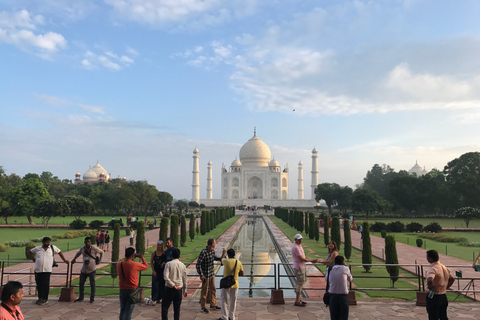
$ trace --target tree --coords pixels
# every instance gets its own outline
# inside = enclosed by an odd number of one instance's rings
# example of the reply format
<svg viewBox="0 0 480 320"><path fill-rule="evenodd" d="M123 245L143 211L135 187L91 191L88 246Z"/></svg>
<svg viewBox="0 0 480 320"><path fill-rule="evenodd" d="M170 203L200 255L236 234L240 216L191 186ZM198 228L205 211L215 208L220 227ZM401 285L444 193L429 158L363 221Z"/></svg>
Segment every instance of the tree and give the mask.
<svg viewBox="0 0 480 320"><path fill-rule="evenodd" d="M56 200L55 198L52 198L41 201L34 210L33 215L34 216L42 219L42 223L48 228L48 223L51 217L58 216L64 216L69 215L70 209L66 203L63 199Z"/></svg>
<svg viewBox="0 0 480 320"><path fill-rule="evenodd" d="M93 214L95 209L92 201L91 200L80 195L66 195L64 199L70 210L70 215L74 216L76 219L80 219L81 216L89 216Z"/></svg>
<svg viewBox="0 0 480 320"><path fill-rule="evenodd" d="M30 224L33 224L31 217L35 209L41 201L51 199L47 189L43 183L37 178L28 178L22 180L21 184L17 187L13 188L10 194L10 205L14 214L19 216L26 215Z"/></svg>
<svg viewBox="0 0 480 320"><path fill-rule="evenodd" d="M365 221L363 224L362 239L363 244L362 257L362 264L372 264L372 252L370 234L369 227L369 223ZM371 266L367 265L369 266L364 265L363 267L367 273L369 271L371 267Z"/></svg>
<svg viewBox="0 0 480 320"><path fill-rule="evenodd" d="M351 230L350 229L350 220L346 219L344 221L344 254L346 259L349 260L351 256L352 250Z"/></svg>
<svg viewBox="0 0 480 320"><path fill-rule="evenodd" d="M159 193L158 191L158 198L164 205L168 205L171 206L173 202L173 196L169 193L164 191L160 191Z"/></svg>
<svg viewBox="0 0 480 320"><path fill-rule="evenodd" d="M201 206L195 201L190 201L188 204L189 207L195 207L193 208L198 207Z"/></svg>
<svg viewBox="0 0 480 320"><path fill-rule="evenodd" d="M351 204L351 199L353 191L351 187L345 186L346 187L341 187L337 196L337 207L342 213L346 213L348 208L350 208Z"/></svg>
<svg viewBox="0 0 480 320"><path fill-rule="evenodd" d="M389 183L396 175L393 168L385 164L381 166L375 163L371 170L367 172L366 176L364 179L364 187L370 190L376 191L380 196L384 198L388 198L390 194L389 187Z"/></svg>
<svg viewBox="0 0 480 320"><path fill-rule="evenodd" d="M329 246L328 245L330 241L329 234L329 216L328 214L324 214L323 216L324 226L324 242L325 246Z"/></svg>
<svg viewBox="0 0 480 320"><path fill-rule="evenodd" d="M326 203L328 207L330 216L332 213L332 206L337 203L336 202L338 197L340 196L341 188L338 184L334 183L322 183L317 186L314 191L315 193L315 198L317 202L318 202L323 199Z"/></svg>
<svg viewBox="0 0 480 320"><path fill-rule="evenodd" d="M445 166L443 171L446 176L447 182L452 186L452 190L460 195L462 205L468 207L480 207L480 197L478 196L480 193L480 152L470 152L462 155L458 158L451 161Z"/></svg>
<svg viewBox="0 0 480 320"><path fill-rule="evenodd" d="M303 224L304 218L304 213L302 211L298 211L296 212L298 221L297 224L297 230L301 233L303 232L304 228L304 222Z"/></svg>
<svg viewBox="0 0 480 320"><path fill-rule="evenodd" d="M138 221L137 227L137 231L135 245L136 252L139 253L145 254L145 226L144 221Z"/></svg>
<svg viewBox="0 0 480 320"><path fill-rule="evenodd" d="M362 212L366 213L367 220L370 213L376 212L378 205L378 192L364 188L358 188L353 192L351 200L351 204L352 210L358 212Z"/></svg>
<svg viewBox="0 0 480 320"><path fill-rule="evenodd" d="M334 216L332 219L331 238L332 241L335 241L339 250L340 250L341 244L340 224L339 218L338 216Z"/></svg>
<svg viewBox="0 0 480 320"><path fill-rule="evenodd" d="M182 247L184 247L186 242L187 235L186 228L186 220L185 215L182 215L181 218L181 226L180 243Z"/></svg>
<svg viewBox="0 0 480 320"><path fill-rule="evenodd" d="M164 244L168 236L168 232L169 220L167 217L163 217L161 220L160 224L159 239L163 241Z"/></svg>
<svg viewBox="0 0 480 320"><path fill-rule="evenodd" d="M317 243L319 240L319 223L318 219L315 219L315 239Z"/></svg>
<svg viewBox="0 0 480 320"><path fill-rule="evenodd" d="M310 228L309 233L309 237L310 239L314 239L315 235L315 215L312 211L310 214L309 212L309 226Z"/></svg>
<svg viewBox="0 0 480 320"><path fill-rule="evenodd" d="M114 262L118 262L119 260L120 240L120 225L121 224L117 223L114 226L114 233L112 241L112 248L111 261ZM118 275L117 269L115 263L111 263L111 276L114 280Z"/></svg>
<svg viewBox="0 0 480 320"><path fill-rule="evenodd" d="M207 211L203 210L201 214L200 231L201 235L205 235L207 231L206 228L207 230Z"/></svg>
<svg viewBox="0 0 480 320"><path fill-rule="evenodd" d="M179 219L178 215L175 214L170 217L170 237L172 242L174 246L178 247L178 241L179 243L178 235Z"/></svg>
<svg viewBox="0 0 480 320"><path fill-rule="evenodd" d="M195 237L195 215L193 213L190 215L189 230L189 236L192 242Z"/></svg>
<svg viewBox="0 0 480 320"><path fill-rule="evenodd" d="M396 247L396 243L394 237L391 235L389 235L385 237L385 264L398 264L398 260ZM399 270L399 266L386 266L387 272L390 274L390 278L392 282L392 287L394 287L394 283L398 280Z"/></svg>
<svg viewBox="0 0 480 320"><path fill-rule="evenodd" d="M475 208L469 207L463 207L455 211L454 216L458 218L462 218L466 224L467 228L469 227L469 224L472 219L477 218L480 216L480 210Z"/></svg>
<svg viewBox="0 0 480 320"><path fill-rule="evenodd" d="M180 213L183 212L184 209L188 207L188 205L187 201L183 200L178 200L173 204L176 206Z"/></svg>
<svg viewBox="0 0 480 320"><path fill-rule="evenodd" d="M309 216L310 216L308 212L307 211L304 218L305 232L307 234L308 234L310 230L308 229L310 228L309 225L309 218L310 220Z"/></svg>

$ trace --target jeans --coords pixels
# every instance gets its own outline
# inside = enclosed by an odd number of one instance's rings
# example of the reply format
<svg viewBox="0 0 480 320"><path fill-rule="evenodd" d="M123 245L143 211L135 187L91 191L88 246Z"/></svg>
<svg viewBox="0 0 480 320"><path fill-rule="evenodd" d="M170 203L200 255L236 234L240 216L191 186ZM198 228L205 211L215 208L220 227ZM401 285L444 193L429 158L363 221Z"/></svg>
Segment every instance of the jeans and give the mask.
<svg viewBox="0 0 480 320"><path fill-rule="evenodd" d="M168 320L168 310L170 306L170 305L173 301L174 315L174 320L179 320L180 318L180 308L182 300L182 290L177 290L174 288L165 287L165 294L162 303L162 320Z"/></svg>
<svg viewBox="0 0 480 320"><path fill-rule="evenodd" d="M434 295L433 298L426 298L426 308L428 315L428 319L431 320L448 320L447 313L448 301L445 293L440 295Z"/></svg>
<svg viewBox="0 0 480 320"><path fill-rule="evenodd" d="M222 315L221 319L224 320L235 320L236 303L237 301L238 288L224 288L222 289L221 298L221 308Z"/></svg>
<svg viewBox="0 0 480 320"><path fill-rule="evenodd" d="M38 298L47 301L48 299L50 284L50 280L51 272L41 272L37 273L36 271L35 275L36 287L38 294Z"/></svg>
<svg viewBox="0 0 480 320"><path fill-rule="evenodd" d="M87 277L89 278L91 290L90 300L93 300L95 296L95 289L96 291L95 281L96 271L94 271L90 273L80 273L79 286L79 299L84 299L84 287Z"/></svg>
<svg viewBox="0 0 480 320"><path fill-rule="evenodd" d="M157 271L157 275L156 277L152 276L152 300L155 301L159 301L163 298L165 290L165 281L163 276L163 272L158 273Z"/></svg>
<svg viewBox="0 0 480 320"><path fill-rule="evenodd" d="M211 307L215 307L216 305L216 292L215 281L215 277L211 277L213 278L205 279L205 280L202 284L200 301L202 310L206 308L206 305L209 301Z"/></svg>
<svg viewBox="0 0 480 320"><path fill-rule="evenodd" d="M120 289L120 296L119 294L120 300L120 313L119 320L131 320L131 317L135 304L131 304L129 301L129 296L133 289Z"/></svg>
<svg viewBox="0 0 480 320"><path fill-rule="evenodd" d="M349 299L347 294L331 294L330 297L330 303L329 307L330 311L330 319L333 320L347 320L349 315Z"/></svg>

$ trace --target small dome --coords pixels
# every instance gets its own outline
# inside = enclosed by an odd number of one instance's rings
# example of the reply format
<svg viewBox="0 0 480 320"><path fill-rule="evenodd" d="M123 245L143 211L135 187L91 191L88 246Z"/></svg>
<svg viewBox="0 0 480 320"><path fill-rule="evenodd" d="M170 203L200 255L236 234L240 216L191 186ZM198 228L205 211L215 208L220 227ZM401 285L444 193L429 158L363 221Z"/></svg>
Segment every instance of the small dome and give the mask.
<svg viewBox="0 0 480 320"><path fill-rule="evenodd" d="M408 171L410 175L411 174L416 174L417 177L421 176L427 173L426 170L419 165L418 166L418 162L416 162L414 166Z"/></svg>
<svg viewBox="0 0 480 320"><path fill-rule="evenodd" d="M98 177L96 173L91 169L88 170L88 171L83 174L83 180L86 182L91 182L96 181Z"/></svg>
<svg viewBox="0 0 480 320"><path fill-rule="evenodd" d="M211 160L210 162L209 160L208 165L211 166L212 164Z"/></svg>
<svg viewBox="0 0 480 320"><path fill-rule="evenodd" d="M267 166L272 167L278 167L280 166L278 162L279 161L277 161L273 158L269 163L269 165Z"/></svg>
<svg viewBox="0 0 480 320"><path fill-rule="evenodd" d="M193 152L195 154L199 154L199 151L196 147Z"/></svg>
<svg viewBox="0 0 480 320"><path fill-rule="evenodd" d="M77 177L80 177L81 176L80 172L78 172L74 175Z"/></svg>
<svg viewBox="0 0 480 320"><path fill-rule="evenodd" d="M123 177L122 180L126 181L127 180L126 177Z"/></svg>
<svg viewBox="0 0 480 320"><path fill-rule="evenodd" d="M241 162L237 159L236 158L233 162L232 160L231 166L234 167L240 167L242 166Z"/></svg>
<svg viewBox="0 0 480 320"><path fill-rule="evenodd" d="M110 178L106 170L97 162L97 164L91 169L97 176L98 177L103 173L106 178L109 179L111 179Z"/></svg>
<svg viewBox="0 0 480 320"><path fill-rule="evenodd" d="M244 144L240 150L240 160L243 165L250 167L267 166L269 162L271 157L271 153L269 147L260 139L256 135L254 132L254 136Z"/></svg>
<svg viewBox="0 0 480 320"><path fill-rule="evenodd" d="M298 164L299 166L303 166L303 164L301 160Z"/></svg>
<svg viewBox="0 0 480 320"><path fill-rule="evenodd" d="M314 146L314 149L312 151L313 154L317 154L318 152L316 148Z"/></svg>

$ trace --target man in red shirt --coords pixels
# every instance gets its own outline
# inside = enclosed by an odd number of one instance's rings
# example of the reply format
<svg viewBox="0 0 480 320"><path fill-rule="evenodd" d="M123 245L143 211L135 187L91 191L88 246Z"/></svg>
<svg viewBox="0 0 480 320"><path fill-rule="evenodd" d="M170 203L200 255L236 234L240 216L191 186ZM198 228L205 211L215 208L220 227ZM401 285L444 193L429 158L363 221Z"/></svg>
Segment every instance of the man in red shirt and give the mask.
<svg viewBox="0 0 480 320"><path fill-rule="evenodd" d="M3 288L1 298L2 301L0 309L0 320L24 320L23 314L18 306L22 300L23 296L23 287L21 283L17 281L9 281Z"/></svg>
<svg viewBox="0 0 480 320"><path fill-rule="evenodd" d="M135 304L131 304L129 300L129 296L132 291L138 287L138 271L144 271L148 269L148 264L142 254L135 254L135 249L131 247L125 249L125 260L117 264L117 271L119 275L120 297L120 320L130 320ZM142 263L134 262L135 257L139 257L142 261Z"/></svg>

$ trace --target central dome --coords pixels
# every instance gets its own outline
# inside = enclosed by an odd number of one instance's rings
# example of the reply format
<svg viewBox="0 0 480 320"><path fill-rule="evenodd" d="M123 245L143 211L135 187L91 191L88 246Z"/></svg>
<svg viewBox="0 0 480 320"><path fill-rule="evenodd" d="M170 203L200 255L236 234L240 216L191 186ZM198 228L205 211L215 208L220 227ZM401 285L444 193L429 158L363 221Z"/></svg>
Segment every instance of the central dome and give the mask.
<svg viewBox="0 0 480 320"><path fill-rule="evenodd" d="M271 158L271 153L269 147L260 139L256 135L254 132L254 136L244 144L240 150L239 157L240 155L240 160L243 166L268 166L269 162Z"/></svg>

